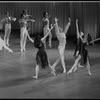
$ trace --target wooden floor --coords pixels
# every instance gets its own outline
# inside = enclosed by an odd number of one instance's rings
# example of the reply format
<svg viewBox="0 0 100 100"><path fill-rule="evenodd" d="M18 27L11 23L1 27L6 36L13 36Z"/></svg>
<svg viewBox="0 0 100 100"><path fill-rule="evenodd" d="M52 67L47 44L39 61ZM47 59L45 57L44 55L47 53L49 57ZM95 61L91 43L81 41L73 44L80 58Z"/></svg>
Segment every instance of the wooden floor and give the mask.
<svg viewBox="0 0 100 100"><path fill-rule="evenodd" d="M39 76L39 79L33 79L32 76L35 75L35 57L37 50L38 49L34 48L33 44L29 42L27 42L26 50L28 50L24 53L20 53L19 39L14 39L10 40L11 45L10 48L15 52L12 54L5 50L1 51L0 52L0 98L54 98L58 99L60 98L64 98L69 99L67 98L72 98L76 99L76 98L80 99L88 98L86 99L99 98L100 100L100 44L98 45L90 46L88 47L90 58L91 70L92 76L89 76L86 68L79 68L77 71L77 72L69 74L69 75L61 73L63 72L62 68L61 63L58 64L56 68L56 76L53 76L50 72L49 68L44 69L46 70L41 69ZM70 69L74 62L73 54L75 46L75 45L72 44L68 42L66 45L65 58L65 60L67 71ZM58 56L58 52L57 47L58 43L57 41L53 41L53 48L47 48L47 53L50 59L51 65L52 65L59 55Z"/></svg>

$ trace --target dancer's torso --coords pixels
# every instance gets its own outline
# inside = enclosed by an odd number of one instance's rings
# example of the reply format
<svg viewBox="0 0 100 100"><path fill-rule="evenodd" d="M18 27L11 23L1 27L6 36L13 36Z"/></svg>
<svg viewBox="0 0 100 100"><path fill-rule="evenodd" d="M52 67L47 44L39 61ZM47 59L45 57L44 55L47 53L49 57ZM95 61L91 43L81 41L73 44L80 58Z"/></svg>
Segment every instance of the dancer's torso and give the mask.
<svg viewBox="0 0 100 100"><path fill-rule="evenodd" d="M49 27L49 19L47 18L46 17L43 21L43 26L45 27Z"/></svg>
<svg viewBox="0 0 100 100"><path fill-rule="evenodd" d="M64 44L65 43L66 45L66 37L64 32L59 32L58 26L55 27L56 31L55 29L56 33L56 35L58 40L60 44Z"/></svg>
<svg viewBox="0 0 100 100"><path fill-rule="evenodd" d="M11 28L11 17L6 17L5 20L5 28Z"/></svg>

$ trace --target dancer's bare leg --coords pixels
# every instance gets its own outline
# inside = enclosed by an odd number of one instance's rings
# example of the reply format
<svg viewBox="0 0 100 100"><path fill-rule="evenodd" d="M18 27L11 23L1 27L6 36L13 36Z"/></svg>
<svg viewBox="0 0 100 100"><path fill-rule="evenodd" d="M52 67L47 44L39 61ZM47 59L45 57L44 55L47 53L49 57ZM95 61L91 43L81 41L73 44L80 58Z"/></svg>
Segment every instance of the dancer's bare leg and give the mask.
<svg viewBox="0 0 100 100"><path fill-rule="evenodd" d="M63 69L63 73L66 73L66 69L65 64L64 57L65 45L60 46L58 47L61 60L61 62Z"/></svg>
<svg viewBox="0 0 100 100"><path fill-rule="evenodd" d="M23 43L24 41L23 46L24 51L26 51L25 47L26 47L27 35L25 33L24 38L24 39Z"/></svg>
<svg viewBox="0 0 100 100"><path fill-rule="evenodd" d="M60 61L62 59L59 57L52 66L53 71L56 71L55 68Z"/></svg>
<svg viewBox="0 0 100 100"><path fill-rule="evenodd" d="M46 35L47 31L46 27L45 26L43 30L44 32L44 37ZM45 49L46 47L46 37L43 42L44 44Z"/></svg>
<svg viewBox="0 0 100 100"><path fill-rule="evenodd" d="M88 57L87 60L87 64L86 65L88 72L89 75L92 75L90 71L90 65Z"/></svg>
<svg viewBox="0 0 100 100"><path fill-rule="evenodd" d="M74 64L71 69L67 72L67 74L72 73L73 69L75 72L74 68L75 70L76 68L77 67L79 62L81 58L80 54L76 59Z"/></svg>
<svg viewBox="0 0 100 100"><path fill-rule="evenodd" d="M51 44L52 39L52 35L50 31L49 38L49 46L52 47L52 42Z"/></svg>
<svg viewBox="0 0 100 100"><path fill-rule="evenodd" d="M5 44L7 44L7 39L8 29L6 25L5 27L5 31L4 40Z"/></svg>
<svg viewBox="0 0 100 100"><path fill-rule="evenodd" d="M52 66L51 66L49 58L48 59L48 64L52 74L55 75L56 75L56 74L52 68Z"/></svg>
<svg viewBox="0 0 100 100"><path fill-rule="evenodd" d="M32 77L35 78L37 79L38 78L39 70L39 65L36 64L35 73L36 75Z"/></svg>
<svg viewBox="0 0 100 100"><path fill-rule="evenodd" d="M11 28L8 29L7 38L7 45L10 46L9 44L9 40L11 31Z"/></svg>

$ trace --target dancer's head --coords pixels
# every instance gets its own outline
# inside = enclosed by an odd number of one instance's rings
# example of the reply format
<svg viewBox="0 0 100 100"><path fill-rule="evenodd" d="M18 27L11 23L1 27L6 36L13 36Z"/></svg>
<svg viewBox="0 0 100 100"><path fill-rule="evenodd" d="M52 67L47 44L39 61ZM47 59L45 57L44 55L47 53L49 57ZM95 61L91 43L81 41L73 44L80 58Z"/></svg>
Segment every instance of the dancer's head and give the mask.
<svg viewBox="0 0 100 100"><path fill-rule="evenodd" d="M21 20L23 18L23 14L21 14L20 16Z"/></svg>
<svg viewBox="0 0 100 100"><path fill-rule="evenodd" d="M46 11L43 15L43 17L48 18L49 16L49 15Z"/></svg>
<svg viewBox="0 0 100 100"><path fill-rule="evenodd" d="M9 16L9 12L7 11L5 11L5 16L8 17Z"/></svg>
<svg viewBox="0 0 100 100"><path fill-rule="evenodd" d="M57 17L56 16L54 20L56 24L58 21Z"/></svg>
<svg viewBox="0 0 100 100"><path fill-rule="evenodd" d="M27 10L25 9L21 12L25 15L27 14Z"/></svg>

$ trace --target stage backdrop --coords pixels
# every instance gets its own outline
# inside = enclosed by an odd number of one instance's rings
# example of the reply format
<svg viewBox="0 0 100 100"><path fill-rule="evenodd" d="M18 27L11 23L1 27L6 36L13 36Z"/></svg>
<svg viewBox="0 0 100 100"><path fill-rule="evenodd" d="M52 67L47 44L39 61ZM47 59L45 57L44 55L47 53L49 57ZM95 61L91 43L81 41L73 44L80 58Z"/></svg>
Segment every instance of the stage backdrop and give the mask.
<svg viewBox="0 0 100 100"><path fill-rule="evenodd" d="M4 13L5 11L9 11L11 16L18 18L16 22L12 22L12 30L18 30L20 29L19 25L18 20L23 9L26 9L28 13L28 14L33 15L36 22L34 23L29 23L29 25L31 28L30 34L41 33L42 33L43 29L42 21L43 15L43 14L45 11L49 13L50 15L50 24L53 23L54 23L54 17L58 17L59 19L59 26L63 28L64 29L68 22L68 18L70 17L72 21L71 24L71 26L68 32L68 34L73 35L73 36L76 35L76 27L75 20L78 19L79 19L79 26L80 30L84 32L85 33L90 33L93 37L94 38L100 37L100 13L99 15L100 9L100 3L98 2L94 3L90 2L57 2L52 1L50 2L31 2L27 3L23 2L0 2L0 20L4 17ZM53 29L52 33L53 37L55 37L55 33ZM0 25L1 26L0 28L2 29L2 25Z"/></svg>

